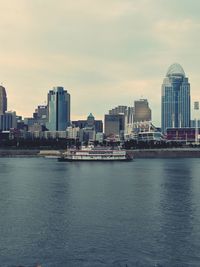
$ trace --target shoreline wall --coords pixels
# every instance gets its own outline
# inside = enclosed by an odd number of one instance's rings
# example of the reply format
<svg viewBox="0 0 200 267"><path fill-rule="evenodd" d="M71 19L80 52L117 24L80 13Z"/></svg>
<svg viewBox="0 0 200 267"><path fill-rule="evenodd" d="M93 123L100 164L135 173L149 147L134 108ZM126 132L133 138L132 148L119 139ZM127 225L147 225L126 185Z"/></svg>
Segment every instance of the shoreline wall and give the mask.
<svg viewBox="0 0 200 267"><path fill-rule="evenodd" d="M189 158L200 158L200 149L194 148L184 148L182 149L179 148L175 149L155 149L127 150L127 153L131 155L135 158L184 158L182 157ZM57 150L49 150L29 149L0 149L0 157L36 157L55 156L59 156L61 151Z"/></svg>
<svg viewBox="0 0 200 267"><path fill-rule="evenodd" d="M133 155L134 158L200 158L200 150L198 149L144 149L142 150L128 150L127 152L128 154Z"/></svg>
<svg viewBox="0 0 200 267"><path fill-rule="evenodd" d="M25 156L29 157L38 156L38 155L40 151L41 150L35 149L37 150L33 149L32 150L30 149L0 149L0 157L16 157Z"/></svg>

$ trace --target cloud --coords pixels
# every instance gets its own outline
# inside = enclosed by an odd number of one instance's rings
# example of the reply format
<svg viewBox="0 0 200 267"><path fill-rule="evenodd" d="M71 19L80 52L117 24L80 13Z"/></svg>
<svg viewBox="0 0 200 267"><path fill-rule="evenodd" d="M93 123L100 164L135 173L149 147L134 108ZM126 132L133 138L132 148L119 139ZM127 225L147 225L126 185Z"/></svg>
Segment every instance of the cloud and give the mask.
<svg viewBox="0 0 200 267"><path fill-rule="evenodd" d="M191 45L197 45L195 41L193 44L191 44L191 38L196 40L196 35L197 35L200 29L200 21L193 21L192 19L188 19L176 20L175 19L171 21L167 20L161 20L156 23L154 29L155 38L159 41L168 46L174 49L178 49L183 48L181 49L186 49L190 48Z"/></svg>
<svg viewBox="0 0 200 267"><path fill-rule="evenodd" d="M160 0L109 0L79 0L75 1L63 0L56 1L52 0L14 0L11 2L1 1L2 13L0 23L0 48L1 80L7 89L10 109L16 109L18 113L26 116L31 115L37 105L46 101L48 90L57 85L65 86L72 95L72 114L76 117L86 115L91 112L102 118L104 114L112 107L120 104L131 105L135 99L142 97L148 98L156 124L160 124L160 101L161 85L168 67L174 62L180 62L191 82L191 91L195 98L200 98L198 89L200 81L199 76L199 45L200 39L199 35L200 19L197 11L200 7L200 3L194 0L189 2L185 0L170 1Z"/></svg>

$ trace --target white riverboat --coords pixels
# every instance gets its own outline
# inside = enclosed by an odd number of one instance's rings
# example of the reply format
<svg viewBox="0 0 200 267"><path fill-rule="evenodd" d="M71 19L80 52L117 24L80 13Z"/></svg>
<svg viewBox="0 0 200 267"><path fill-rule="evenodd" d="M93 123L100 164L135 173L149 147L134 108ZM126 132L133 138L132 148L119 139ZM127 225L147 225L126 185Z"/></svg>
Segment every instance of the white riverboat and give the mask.
<svg viewBox="0 0 200 267"><path fill-rule="evenodd" d="M66 152L62 153L61 157L57 160L62 161L129 161L133 159L125 150L117 149L105 148L101 148L88 147L84 148L79 149L81 150L73 149L67 150Z"/></svg>

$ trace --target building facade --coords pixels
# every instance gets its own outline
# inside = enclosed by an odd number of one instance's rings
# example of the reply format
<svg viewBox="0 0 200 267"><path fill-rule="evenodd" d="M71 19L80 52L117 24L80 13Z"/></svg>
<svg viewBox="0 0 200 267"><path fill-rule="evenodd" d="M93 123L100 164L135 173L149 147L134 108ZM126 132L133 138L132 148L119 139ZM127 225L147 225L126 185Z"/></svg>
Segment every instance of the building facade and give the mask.
<svg viewBox="0 0 200 267"><path fill-rule="evenodd" d="M102 120L95 120L95 117L90 113L87 118L87 120L82 120L72 121L72 125L76 126L74 127L79 127L80 129L88 127L92 127L94 128L96 132L103 132L103 124Z"/></svg>
<svg viewBox="0 0 200 267"><path fill-rule="evenodd" d="M2 86L0 86L0 115L5 114L5 113L7 109L7 96L5 88Z"/></svg>
<svg viewBox="0 0 200 267"><path fill-rule="evenodd" d="M166 128L177 128L190 127L190 115L191 117L190 110L190 85L183 69L180 64L174 63L176 64L171 65L168 70L163 82L162 86L161 113L161 118L162 132L166 132Z"/></svg>
<svg viewBox="0 0 200 267"><path fill-rule="evenodd" d="M38 105L37 109L36 107L34 114L33 112L33 118L39 121L41 120L42 121L46 122L48 117L48 109L47 105Z"/></svg>
<svg viewBox="0 0 200 267"><path fill-rule="evenodd" d="M150 110L149 105L147 99L142 99L134 101L134 119L133 117L134 122L151 121L151 108Z"/></svg>
<svg viewBox="0 0 200 267"><path fill-rule="evenodd" d="M78 127L69 126L68 128L67 126L67 138L72 139L78 139L79 138L79 134L80 128Z"/></svg>
<svg viewBox="0 0 200 267"><path fill-rule="evenodd" d="M195 141L195 137L196 131L195 127L189 127L191 128L186 127L188 128L168 128L166 131L166 139L169 141L173 141L187 143L194 143ZM199 132L200 134L200 128L197 128L198 140L199 142L199 136L200 138Z"/></svg>
<svg viewBox="0 0 200 267"><path fill-rule="evenodd" d="M104 122L105 128L105 133L106 137L113 135L114 136L119 136L124 134L125 126L125 115L123 114L117 114L115 115L107 114L106 113Z"/></svg>
<svg viewBox="0 0 200 267"><path fill-rule="evenodd" d="M3 131L8 131L12 128L17 128L16 112L8 111L6 112L4 113L6 114L1 114L0 117L0 130Z"/></svg>
<svg viewBox="0 0 200 267"><path fill-rule="evenodd" d="M190 127L194 127L195 129L196 125L196 120L191 120L190 123ZM197 127L200 128L200 120L197 120Z"/></svg>
<svg viewBox="0 0 200 267"><path fill-rule="evenodd" d="M70 94L62 87L54 87L52 91L51 89L48 94L48 119L47 128L51 131L62 131L66 130L67 126L69 126L70 122Z"/></svg>
<svg viewBox="0 0 200 267"><path fill-rule="evenodd" d="M109 115L115 115L122 114L126 114L127 110L127 106L119 105L121 106L118 106L110 110L109 111Z"/></svg>

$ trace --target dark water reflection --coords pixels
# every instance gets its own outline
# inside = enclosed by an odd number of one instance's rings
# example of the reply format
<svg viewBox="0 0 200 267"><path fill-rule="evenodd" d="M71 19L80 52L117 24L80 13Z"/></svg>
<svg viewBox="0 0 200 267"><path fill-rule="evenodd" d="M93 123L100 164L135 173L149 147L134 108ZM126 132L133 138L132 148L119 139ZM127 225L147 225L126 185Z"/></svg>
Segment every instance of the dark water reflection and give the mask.
<svg viewBox="0 0 200 267"><path fill-rule="evenodd" d="M199 169L200 159L142 159L127 163L61 163L48 159L11 159L0 159L0 266L33 266L37 261L44 267L85 266L193 266L200 266L200 180Z"/></svg>
<svg viewBox="0 0 200 267"><path fill-rule="evenodd" d="M165 255L168 266L199 266L200 262L199 244L199 240L196 242L199 231L196 232L194 218L199 217L199 213L196 214L196 208L199 204L199 198L197 203L195 203L194 192L193 186L195 186L194 182L197 182L193 171L198 167L199 160L193 159L182 159L175 161L171 160L168 165L164 164L163 169L163 182L161 192L162 197L161 204L161 209L163 216L161 230L163 234L163 238L161 246L163 250L163 254Z"/></svg>

